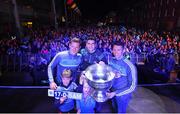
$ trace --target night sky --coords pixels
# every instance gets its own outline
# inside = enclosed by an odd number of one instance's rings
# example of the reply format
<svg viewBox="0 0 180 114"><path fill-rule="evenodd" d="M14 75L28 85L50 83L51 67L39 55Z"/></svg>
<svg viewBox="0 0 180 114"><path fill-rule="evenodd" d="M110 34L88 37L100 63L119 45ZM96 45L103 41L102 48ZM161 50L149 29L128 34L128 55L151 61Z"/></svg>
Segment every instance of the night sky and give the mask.
<svg viewBox="0 0 180 114"><path fill-rule="evenodd" d="M93 17L91 18L95 17L98 18L96 17L101 17L105 16L108 12L113 11L114 11L118 12L123 13L127 8L132 7L135 2L135 0L78 0L79 9L81 10L83 16L86 17Z"/></svg>

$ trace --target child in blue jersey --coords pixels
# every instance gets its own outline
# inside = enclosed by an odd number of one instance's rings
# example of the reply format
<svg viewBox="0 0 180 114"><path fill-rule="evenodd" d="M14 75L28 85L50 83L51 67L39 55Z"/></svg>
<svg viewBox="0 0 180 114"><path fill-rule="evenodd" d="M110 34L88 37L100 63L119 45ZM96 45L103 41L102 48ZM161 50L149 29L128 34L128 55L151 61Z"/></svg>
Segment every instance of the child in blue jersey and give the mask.
<svg viewBox="0 0 180 114"><path fill-rule="evenodd" d="M91 95L92 91L91 87L90 87L85 79L86 78L81 78L81 82L83 83L83 98L80 100L76 100L76 103L77 113L94 113L94 109L95 109L96 102Z"/></svg>
<svg viewBox="0 0 180 114"><path fill-rule="evenodd" d="M59 97L55 97L55 104L59 110L61 114L62 113L71 113L75 112L75 101L73 99L67 98L68 97L63 95ZM77 87L77 85L72 81L71 70L69 70L65 69L64 71L63 69L62 76L62 83L59 84L61 85L57 87L56 91L64 91L62 92L71 91L75 91Z"/></svg>

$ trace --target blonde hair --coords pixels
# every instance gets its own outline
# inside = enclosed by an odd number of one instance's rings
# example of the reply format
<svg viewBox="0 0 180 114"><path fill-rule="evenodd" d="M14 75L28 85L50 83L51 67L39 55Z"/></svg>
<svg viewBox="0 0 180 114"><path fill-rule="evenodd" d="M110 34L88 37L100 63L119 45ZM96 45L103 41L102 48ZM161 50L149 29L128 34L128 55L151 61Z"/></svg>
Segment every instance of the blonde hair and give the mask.
<svg viewBox="0 0 180 114"><path fill-rule="evenodd" d="M64 69L62 73L62 77L71 78L71 70L69 69Z"/></svg>
<svg viewBox="0 0 180 114"><path fill-rule="evenodd" d="M70 40L70 45L73 41L74 42L81 44L81 40L79 38L75 37Z"/></svg>

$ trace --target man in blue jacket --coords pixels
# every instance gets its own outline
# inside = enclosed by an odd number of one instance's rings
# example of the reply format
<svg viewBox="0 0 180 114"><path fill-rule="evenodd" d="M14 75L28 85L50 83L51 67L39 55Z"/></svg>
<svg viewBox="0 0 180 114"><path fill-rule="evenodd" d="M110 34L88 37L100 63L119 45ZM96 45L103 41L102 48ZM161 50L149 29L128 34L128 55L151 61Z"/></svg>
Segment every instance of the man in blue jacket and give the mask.
<svg viewBox="0 0 180 114"><path fill-rule="evenodd" d="M88 37L86 41L86 45L84 49L81 50L82 57L83 61L82 63L81 70L84 70L89 66L93 64L98 63L101 61L107 62L105 61L105 57L104 55L101 51L97 49L97 45L96 41L94 37L90 36L91 37Z"/></svg>
<svg viewBox="0 0 180 114"><path fill-rule="evenodd" d="M89 66L96 63L101 63L103 60L103 63L107 63L105 56L105 54L101 52L101 51L97 49L97 43L94 37L91 36L87 38L85 48L81 50L82 57L83 61L81 66L81 70L84 70ZM96 112L102 112L103 108L101 107L103 107L103 103L98 103L97 101L96 106Z"/></svg>
<svg viewBox="0 0 180 114"><path fill-rule="evenodd" d="M80 63L81 65L82 60L82 56L78 52L80 48L80 40L77 38L73 38L70 42L69 46L69 50L68 51L64 51L57 53L55 57L53 59L48 66L48 76L50 84L50 88L55 90L56 88L57 90L57 86L61 83L61 75L63 70L66 69L70 69L72 72L72 78L74 79L72 79L75 83L77 80L77 73ZM57 66L56 72L57 70L56 78L56 82L55 82L53 74L53 70L54 71Z"/></svg>
<svg viewBox="0 0 180 114"><path fill-rule="evenodd" d="M120 42L115 42L112 46L112 52L114 56L109 62L108 64L113 68L116 74L111 90L113 92L107 93L107 96L110 98L112 98L113 108L114 106L118 113L125 113L129 102L131 97L131 93L135 90L137 83L137 71L135 66L128 60L124 57L123 58L124 47L124 43Z"/></svg>

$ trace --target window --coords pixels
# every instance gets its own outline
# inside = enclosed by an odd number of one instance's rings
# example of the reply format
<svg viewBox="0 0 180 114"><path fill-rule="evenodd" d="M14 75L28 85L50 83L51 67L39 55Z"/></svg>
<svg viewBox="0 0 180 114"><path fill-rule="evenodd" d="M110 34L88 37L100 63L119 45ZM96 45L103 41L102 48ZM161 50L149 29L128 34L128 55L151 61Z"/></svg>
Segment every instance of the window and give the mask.
<svg viewBox="0 0 180 114"><path fill-rule="evenodd" d="M165 11L165 15L163 16L167 16L167 8Z"/></svg>
<svg viewBox="0 0 180 114"><path fill-rule="evenodd" d="M175 8L173 8L172 15L173 17L175 14Z"/></svg>
<svg viewBox="0 0 180 114"><path fill-rule="evenodd" d="M162 7L162 0L161 0L160 4Z"/></svg>
<svg viewBox="0 0 180 114"><path fill-rule="evenodd" d="M158 20L157 25L156 27L159 28L159 22Z"/></svg>
<svg viewBox="0 0 180 114"><path fill-rule="evenodd" d="M159 9L159 13L158 15L160 18L161 14L161 11Z"/></svg>

